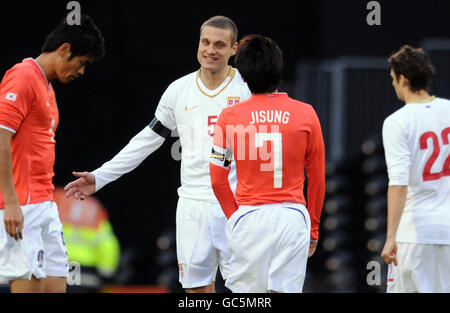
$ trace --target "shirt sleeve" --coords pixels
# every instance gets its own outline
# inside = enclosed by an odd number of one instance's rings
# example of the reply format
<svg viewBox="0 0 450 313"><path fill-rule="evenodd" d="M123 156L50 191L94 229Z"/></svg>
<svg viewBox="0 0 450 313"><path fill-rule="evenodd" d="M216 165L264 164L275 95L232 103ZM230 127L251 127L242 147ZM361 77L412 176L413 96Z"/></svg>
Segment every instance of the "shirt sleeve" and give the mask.
<svg viewBox="0 0 450 313"><path fill-rule="evenodd" d="M220 115L215 128L212 152L210 162L210 169L211 183L214 193L222 208L226 217L229 219L238 208L238 207L229 183L228 177L232 160L232 154L231 145L227 142L226 125L226 113L224 110Z"/></svg>
<svg viewBox="0 0 450 313"><path fill-rule="evenodd" d="M311 220L311 240L318 240L319 236L319 228L320 220L325 194L325 150L322 132L320 122L316 113L312 107L312 120L311 129L308 140L305 163L308 180L308 196L307 194L308 203L307 207Z"/></svg>
<svg viewBox="0 0 450 313"><path fill-rule="evenodd" d="M32 88L30 85L30 79L25 76L27 75L19 71L13 69L8 72L5 75L0 86L0 127L15 133L19 128L28 113L30 109L30 99L32 99Z"/></svg>
<svg viewBox="0 0 450 313"><path fill-rule="evenodd" d="M123 175L133 170L143 162L148 156L159 148L166 139L156 132L150 126L145 128L138 134L112 159L104 164L99 168L92 172L96 179L96 193L107 184L118 179ZM160 122L164 127L173 131L176 127L176 123L174 115L174 109L176 97L176 85L174 81L167 89L161 98L155 113L156 120Z"/></svg>
<svg viewBox="0 0 450 313"><path fill-rule="evenodd" d="M92 172L96 179L96 193L107 184L117 179L123 175L133 170L143 162L148 156L159 148L163 144L165 139L156 133L149 127L147 126L139 133L112 159L104 164L99 168Z"/></svg>
<svg viewBox="0 0 450 313"><path fill-rule="evenodd" d="M389 186L407 186L409 183L409 177L411 162L411 153L408 147L408 133L405 128L405 126L400 123L392 116L390 116L384 121L382 133L383 139L383 144L385 153L385 157L389 179Z"/></svg>
<svg viewBox="0 0 450 313"><path fill-rule="evenodd" d="M173 130L176 128L176 122L174 112L174 108L175 106L177 93L176 92L176 81L168 87L161 98L155 113L155 117L168 129Z"/></svg>

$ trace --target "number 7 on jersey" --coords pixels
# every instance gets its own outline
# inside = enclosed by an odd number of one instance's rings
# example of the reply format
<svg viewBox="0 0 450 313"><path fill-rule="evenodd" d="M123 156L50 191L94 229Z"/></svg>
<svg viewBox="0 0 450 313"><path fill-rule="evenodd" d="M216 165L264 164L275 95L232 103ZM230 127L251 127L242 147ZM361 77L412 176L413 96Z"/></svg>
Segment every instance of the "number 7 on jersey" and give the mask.
<svg viewBox="0 0 450 313"><path fill-rule="evenodd" d="M259 148L263 147L264 142L269 141L273 142L273 158L274 158L273 162L274 182L274 188L282 188L282 133L255 133L255 148ZM267 169L268 166L271 166L271 164L261 164L261 171L270 171L273 169Z"/></svg>

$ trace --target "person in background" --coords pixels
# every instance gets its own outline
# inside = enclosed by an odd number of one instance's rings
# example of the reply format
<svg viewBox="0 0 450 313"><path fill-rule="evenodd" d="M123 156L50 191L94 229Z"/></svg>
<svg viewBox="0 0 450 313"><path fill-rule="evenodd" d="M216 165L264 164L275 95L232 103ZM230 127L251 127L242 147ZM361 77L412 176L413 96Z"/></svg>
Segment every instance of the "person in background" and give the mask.
<svg viewBox="0 0 450 313"><path fill-rule="evenodd" d="M114 233L111 225L108 219L108 213L101 203L94 196L82 201L65 197L65 191L61 188L57 187L54 193L54 197L59 209L60 217L63 227L65 242L68 253L70 267L68 292L101 292L105 284L112 283L119 263L120 255L120 244ZM75 276L80 274L80 278Z"/></svg>

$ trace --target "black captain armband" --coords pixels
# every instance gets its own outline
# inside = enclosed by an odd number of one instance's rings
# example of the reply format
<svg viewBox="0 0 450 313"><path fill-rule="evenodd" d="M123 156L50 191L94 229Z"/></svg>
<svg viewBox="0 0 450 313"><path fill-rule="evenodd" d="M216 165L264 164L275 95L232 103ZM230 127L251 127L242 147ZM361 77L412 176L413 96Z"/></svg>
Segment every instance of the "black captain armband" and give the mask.
<svg viewBox="0 0 450 313"><path fill-rule="evenodd" d="M211 163L220 166L224 168L228 168L230 165L232 161L233 152L229 149L225 149L225 153L223 153L216 151L213 147L211 154Z"/></svg>
<svg viewBox="0 0 450 313"><path fill-rule="evenodd" d="M154 118L152 121L149 125L149 126L153 131L159 135L164 138L169 138L171 135L171 130L163 125L157 118L158 117L154 117Z"/></svg>

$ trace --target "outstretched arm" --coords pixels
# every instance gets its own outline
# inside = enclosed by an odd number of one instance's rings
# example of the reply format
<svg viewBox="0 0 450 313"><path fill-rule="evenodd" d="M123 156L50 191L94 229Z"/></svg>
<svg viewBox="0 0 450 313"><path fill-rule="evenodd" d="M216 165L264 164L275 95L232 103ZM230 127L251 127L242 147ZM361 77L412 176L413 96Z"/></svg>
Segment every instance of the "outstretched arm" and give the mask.
<svg viewBox="0 0 450 313"><path fill-rule="evenodd" d="M123 175L133 170L143 162L149 155L155 151L162 145L166 138L170 136L171 131L165 127L155 118L149 126L145 128L138 134L112 159L104 164L99 168L90 173L86 172L79 173L75 172L73 174L80 178L66 185L64 189L67 191L66 196L69 197L73 195L78 199L83 200L88 196L98 191L107 184L117 179Z"/></svg>

